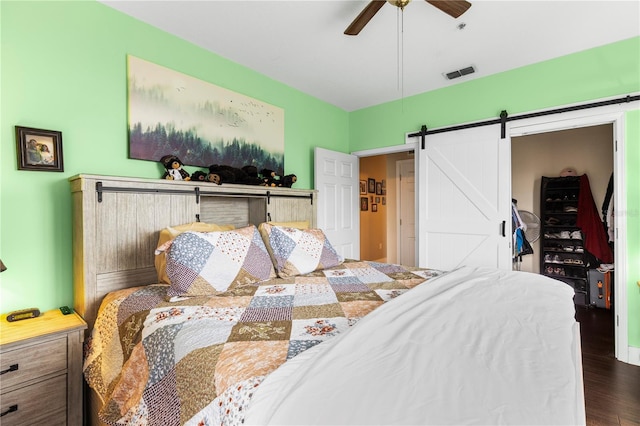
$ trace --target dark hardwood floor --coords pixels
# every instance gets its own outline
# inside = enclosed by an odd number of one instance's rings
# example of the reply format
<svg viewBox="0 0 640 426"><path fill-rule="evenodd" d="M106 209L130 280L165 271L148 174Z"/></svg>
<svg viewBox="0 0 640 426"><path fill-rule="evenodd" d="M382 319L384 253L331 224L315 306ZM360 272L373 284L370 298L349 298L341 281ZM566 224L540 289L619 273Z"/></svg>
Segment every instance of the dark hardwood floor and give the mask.
<svg viewBox="0 0 640 426"><path fill-rule="evenodd" d="M586 412L587 425L601 425L640 426L640 367L624 363L616 360L614 354L614 342L613 311L599 308L587 308L576 306L576 320L580 323Z"/></svg>

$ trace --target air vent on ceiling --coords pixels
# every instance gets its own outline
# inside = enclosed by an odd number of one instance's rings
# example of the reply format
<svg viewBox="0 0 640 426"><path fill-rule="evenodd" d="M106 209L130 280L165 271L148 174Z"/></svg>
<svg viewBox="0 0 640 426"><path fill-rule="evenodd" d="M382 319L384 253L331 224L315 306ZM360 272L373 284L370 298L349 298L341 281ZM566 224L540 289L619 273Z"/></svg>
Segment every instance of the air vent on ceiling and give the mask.
<svg viewBox="0 0 640 426"><path fill-rule="evenodd" d="M474 66L470 66L468 67L454 71L443 74L448 80L450 80L464 76L475 72L475 70Z"/></svg>

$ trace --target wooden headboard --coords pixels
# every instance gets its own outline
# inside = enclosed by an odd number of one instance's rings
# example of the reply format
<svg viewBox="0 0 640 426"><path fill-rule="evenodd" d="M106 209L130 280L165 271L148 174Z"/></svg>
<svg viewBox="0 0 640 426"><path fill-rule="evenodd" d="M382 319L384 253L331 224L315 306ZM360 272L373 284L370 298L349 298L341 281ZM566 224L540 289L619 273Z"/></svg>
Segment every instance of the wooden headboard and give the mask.
<svg viewBox="0 0 640 426"><path fill-rule="evenodd" d="M91 175L81 174L70 178L73 203L73 255L74 309L87 321L90 330L95 320L98 308L104 296L110 291L158 282L154 261L154 254L160 230L166 227L198 221L221 224L232 224L238 227L269 221L308 221L311 227L316 227L316 191L241 185L217 185L206 182L192 182Z"/></svg>

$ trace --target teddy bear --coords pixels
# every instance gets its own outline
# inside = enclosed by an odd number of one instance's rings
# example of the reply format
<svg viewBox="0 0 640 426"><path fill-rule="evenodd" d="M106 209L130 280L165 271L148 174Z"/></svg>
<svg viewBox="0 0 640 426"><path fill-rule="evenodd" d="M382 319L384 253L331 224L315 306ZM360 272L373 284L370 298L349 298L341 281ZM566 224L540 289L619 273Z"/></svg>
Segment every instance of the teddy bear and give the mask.
<svg viewBox="0 0 640 426"><path fill-rule="evenodd" d="M291 188L293 184L297 181L297 176L294 174L290 174L283 177L280 182L281 182L279 186L284 187Z"/></svg>
<svg viewBox="0 0 640 426"><path fill-rule="evenodd" d="M177 156L173 155L165 155L159 160L163 165L165 169L165 173L163 174L162 179L173 180L180 180L189 181L190 177L189 173L183 169L183 164Z"/></svg>
<svg viewBox="0 0 640 426"><path fill-rule="evenodd" d="M256 167L252 165L246 165L242 167L242 170L248 175L253 178L257 178L259 177L257 167Z"/></svg>
<svg viewBox="0 0 640 426"><path fill-rule="evenodd" d="M260 175L262 176L263 185L266 186L274 187L279 186L280 181L280 177L275 171L268 169L265 168L260 171Z"/></svg>
<svg viewBox="0 0 640 426"><path fill-rule="evenodd" d="M199 170L191 174L191 181L206 181L207 179L207 173Z"/></svg>
<svg viewBox="0 0 640 426"><path fill-rule="evenodd" d="M218 164L209 166L209 173L207 176L207 181L220 185L224 183L231 183L249 185L259 185L263 182L260 178L251 176L242 169L225 165L216 165Z"/></svg>

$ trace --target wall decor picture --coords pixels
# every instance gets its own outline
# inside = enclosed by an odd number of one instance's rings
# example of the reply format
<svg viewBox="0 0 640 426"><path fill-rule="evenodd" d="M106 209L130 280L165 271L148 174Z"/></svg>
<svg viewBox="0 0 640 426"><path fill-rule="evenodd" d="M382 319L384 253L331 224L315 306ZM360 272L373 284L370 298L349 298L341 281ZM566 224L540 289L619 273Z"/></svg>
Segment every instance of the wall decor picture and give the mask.
<svg viewBox="0 0 640 426"><path fill-rule="evenodd" d="M367 182L364 180L360 180L360 194L366 194L367 192Z"/></svg>
<svg viewBox="0 0 640 426"><path fill-rule="evenodd" d="M368 192L371 193L375 193L376 189L376 182L374 178L368 178Z"/></svg>
<svg viewBox="0 0 640 426"><path fill-rule="evenodd" d="M375 191L377 195L382 195L383 191L382 186L382 182L377 182L376 185L376 191Z"/></svg>
<svg viewBox="0 0 640 426"><path fill-rule="evenodd" d="M363 211L367 211L368 209L368 198L366 197L361 197L360 202L360 210Z"/></svg>
<svg viewBox="0 0 640 426"><path fill-rule="evenodd" d="M63 172L62 135L61 131L56 131L32 128L19 126L15 126L18 162L18 170L48 171Z"/></svg>
<svg viewBox="0 0 640 426"><path fill-rule="evenodd" d="M376 212L378 211L377 204L372 204L371 206L371 210L372 212Z"/></svg>
<svg viewBox="0 0 640 426"><path fill-rule="evenodd" d="M275 171L284 176L284 110L280 108L167 68L129 55L127 76L128 82L128 109L129 157L158 162L163 155L172 154L178 156L185 165L204 167L215 164L239 167L250 165Z"/></svg>

